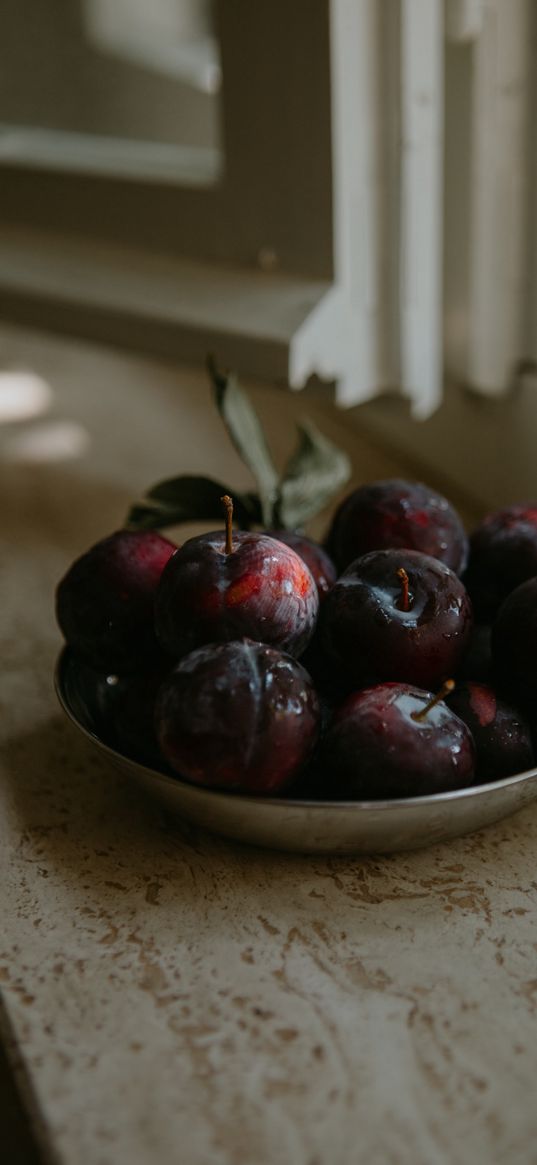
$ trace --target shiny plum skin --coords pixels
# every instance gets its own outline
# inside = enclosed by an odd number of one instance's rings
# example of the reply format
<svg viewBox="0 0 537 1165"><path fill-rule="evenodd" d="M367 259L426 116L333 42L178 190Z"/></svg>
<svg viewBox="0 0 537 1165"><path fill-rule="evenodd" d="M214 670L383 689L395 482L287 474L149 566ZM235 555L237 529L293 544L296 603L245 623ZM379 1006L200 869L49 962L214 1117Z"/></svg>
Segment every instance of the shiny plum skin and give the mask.
<svg viewBox="0 0 537 1165"><path fill-rule="evenodd" d="M375 686L352 694L336 712L321 747L321 763L327 775L326 796L347 799L375 800L428 795L460 788L473 783L475 767L475 748L469 729L442 701L430 710L422 721L413 719L412 713L421 712L431 698L430 693L406 684L390 683Z"/></svg>
<svg viewBox="0 0 537 1165"><path fill-rule="evenodd" d="M156 701L155 724L161 751L173 769L192 782L209 787L259 795L276 794L291 782L309 759L318 738L320 716L319 701L307 672L290 656L262 644L244 640L204 646L181 660L161 688Z"/></svg>
<svg viewBox="0 0 537 1165"><path fill-rule="evenodd" d="M304 650L316 626L319 604L315 583L307 566L291 548L263 534L241 532L233 534L233 553L225 554L225 536L221 531L192 538L173 556L163 573L155 600L155 624L157 637L163 649L177 660L205 643L236 640L245 636L272 645L297 656Z"/></svg>
<svg viewBox="0 0 537 1165"><path fill-rule="evenodd" d="M154 596L164 568L176 549L175 545L155 532L120 530L98 542L74 562L58 585L56 595L56 613L59 626L68 644L84 657L91 666L102 671L122 673L136 669L157 649L153 621Z"/></svg>
<svg viewBox="0 0 537 1165"><path fill-rule="evenodd" d="M502 604L492 628L492 651L494 672L501 682L502 688L514 700L524 706L531 706L537 699L537 577L533 577L515 588Z"/></svg>
<svg viewBox="0 0 537 1165"><path fill-rule="evenodd" d="M345 498L336 512L325 546L341 572L356 558L375 550L398 548L414 549L442 561L458 575L465 569L468 555L468 540L458 514L445 498L423 484L394 479L374 482L360 487Z"/></svg>
<svg viewBox="0 0 537 1165"><path fill-rule="evenodd" d="M493 781L523 772L534 766L534 756L530 730L522 715L498 696L490 686L472 681L458 684L453 693L446 698L446 703L469 728L475 743L477 760L476 775L480 781Z"/></svg>
<svg viewBox="0 0 537 1165"><path fill-rule="evenodd" d="M339 579L323 604L319 626L321 647L333 667L338 667L346 682L355 687L384 680L412 683L422 688L435 688L444 680L453 676L468 644L473 622L471 603L462 582L449 568L437 560L416 551L384 550L365 555L352 564ZM408 574L411 598L409 611L401 610L401 585L397 572L402 567Z"/></svg>
<svg viewBox="0 0 537 1165"><path fill-rule="evenodd" d="M472 599L477 617L484 622L491 621L506 597L523 582L537 574L537 502L533 503L511 505L489 514L471 536L468 568L464 580Z"/></svg>
<svg viewBox="0 0 537 1165"><path fill-rule="evenodd" d="M337 575L336 567L326 551L318 544L306 536L293 531L279 530L271 530L266 532L270 536L288 545L299 555L309 568L316 584L320 601L322 601L336 581Z"/></svg>

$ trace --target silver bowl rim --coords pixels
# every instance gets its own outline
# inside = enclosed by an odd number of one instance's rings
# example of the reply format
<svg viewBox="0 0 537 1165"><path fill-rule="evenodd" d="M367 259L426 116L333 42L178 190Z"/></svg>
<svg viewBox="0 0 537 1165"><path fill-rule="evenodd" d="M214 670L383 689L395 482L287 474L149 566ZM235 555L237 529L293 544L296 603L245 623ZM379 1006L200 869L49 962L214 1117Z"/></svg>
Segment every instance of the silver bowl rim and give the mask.
<svg viewBox="0 0 537 1165"><path fill-rule="evenodd" d="M68 718L86 738L114 761L134 767L146 776L173 786L181 785L186 789L213 803L228 802L232 798L234 802L257 806L268 810L272 807L306 808L321 813L327 810L340 810L344 813L362 811L391 812L395 809L400 810L431 807L447 804L470 798L479 798L493 791L498 791L528 782L537 777L537 767L507 778L440 793L416 797L379 800L312 800L304 798L259 797L207 788L185 780L178 774L172 776L143 764L116 750L106 743L78 719L68 701L63 688L63 671L69 658L76 659L76 655L69 646L64 646L57 657L54 670L54 689L60 705Z"/></svg>

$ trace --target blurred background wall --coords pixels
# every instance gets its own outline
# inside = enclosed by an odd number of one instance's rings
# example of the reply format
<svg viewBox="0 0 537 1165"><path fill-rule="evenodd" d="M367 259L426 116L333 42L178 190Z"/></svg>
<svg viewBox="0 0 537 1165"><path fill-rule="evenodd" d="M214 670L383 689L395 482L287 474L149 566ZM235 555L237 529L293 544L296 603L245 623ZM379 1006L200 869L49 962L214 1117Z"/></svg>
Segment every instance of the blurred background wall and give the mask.
<svg viewBox="0 0 537 1165"><path fill-rule="evenodd" d="M211 348L245 376L296 389L314 381L326 383L326 398L351 410L352 423L406 456L438 470L485 505L534 491L535 380L537 297L534 113L535 7L530 0L263 0L105 0L5 0L0 55L0 310L5 319L200 367Z"/></svg>

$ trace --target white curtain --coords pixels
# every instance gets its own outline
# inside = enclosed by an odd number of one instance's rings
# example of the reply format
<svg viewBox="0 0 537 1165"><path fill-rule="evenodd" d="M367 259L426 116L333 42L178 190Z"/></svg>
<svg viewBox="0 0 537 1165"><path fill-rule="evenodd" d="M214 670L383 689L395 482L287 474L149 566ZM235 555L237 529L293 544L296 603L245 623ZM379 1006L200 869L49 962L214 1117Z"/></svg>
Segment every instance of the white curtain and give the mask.
<svg viewBox="0 0 537 1165"><path fill-rule="evenodd" d="M353 404L387 388L399 388L411 399L414 416L427 417L441 400L445 371L484 395L499 396L509 387L520 361L537 357L537 219L531 212L535 189L537 151L532 136L534 33L537 6L529 0L332 0L333 113L338 275L350 301L357 340L355 372L341 387L342 403Z"/></svg>

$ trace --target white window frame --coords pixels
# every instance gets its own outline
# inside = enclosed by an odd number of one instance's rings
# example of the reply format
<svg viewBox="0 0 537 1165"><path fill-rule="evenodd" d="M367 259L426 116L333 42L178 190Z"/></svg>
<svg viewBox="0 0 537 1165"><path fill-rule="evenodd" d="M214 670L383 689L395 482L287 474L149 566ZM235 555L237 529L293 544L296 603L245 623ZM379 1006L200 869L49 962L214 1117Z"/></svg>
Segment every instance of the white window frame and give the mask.
<svg viewBox="0 0 537 1165"><path fill-rule="evenodd" d="M209 346L250 374L282 379L298 388L313 374L336 383L339 402L350 405L399 384L420 412L432 409L441 394L440 323L440 223L438 213L426 212L441 183L440 139L441 93L430 59L439 59L443 35L442 0L258 0L221 0L217 7L222 73L223 166L215 181L196 182L191 155L188 185L169 172L165 181L129 181L129 156L121 153L123 176L88 173L87 151L68 172L68 140L34 141L34 162L12 137L11 158L0 156L5 222L0 273L0 309L40 318L49 324L143 347L200 360ZM391 85L399 84L399 69L406 75L400 127L395 125L379 93L398 58L401 29L403 51ZM409 140L396 175L391 160L394 129ZM399 277L410 290L400 320L393 300ZM419 193L424 214L414 213L409 196ZM206 175L214 179L218 167L206 158ZM424 88L430 101L425 115L420 103Z"/></svg>

